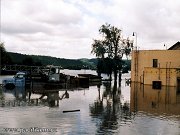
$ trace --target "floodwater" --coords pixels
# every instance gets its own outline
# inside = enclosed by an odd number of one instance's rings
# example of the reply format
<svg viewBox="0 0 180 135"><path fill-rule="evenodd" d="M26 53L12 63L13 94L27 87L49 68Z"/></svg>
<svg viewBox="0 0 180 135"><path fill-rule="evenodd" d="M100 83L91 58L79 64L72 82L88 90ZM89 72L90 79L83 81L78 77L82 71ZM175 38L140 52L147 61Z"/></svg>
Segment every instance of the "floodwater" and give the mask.
<svg viewBox="0 0 180 135"><path fill-rule="evenodd" d="M36 94L32 94L30 100L28 100L28 96L24 96L23 90L19 88L12 91L0 89L0 134L7 135L15 134L32 135L36 134L39 135L85 135L83 134L92 135L96 134L99 135L121 135L180 135L180 93L177 92L177 88L168 88L164 87L160 90L155 90L148 86L143 86L135 84L131 84L132 87L125 85L125 78L130 78L130 74L123 74L122 78L121 87L118 87L116 93L111 92L114 88L113 83L103 82L102 85L94 85L87 88L80 88L68 89L69 98L65 98L56 100L51 100L61 96L65 93L65 89L50 94L46 97L39 99L40 95ZM79 71L65 70L62 72L74 75L80 72L81 73L89 73L95 74L95 71ZM68 111L70 110L78 110L74 112L63 113L63 111ZM5 76L0 76L1 81Z"/></svg>

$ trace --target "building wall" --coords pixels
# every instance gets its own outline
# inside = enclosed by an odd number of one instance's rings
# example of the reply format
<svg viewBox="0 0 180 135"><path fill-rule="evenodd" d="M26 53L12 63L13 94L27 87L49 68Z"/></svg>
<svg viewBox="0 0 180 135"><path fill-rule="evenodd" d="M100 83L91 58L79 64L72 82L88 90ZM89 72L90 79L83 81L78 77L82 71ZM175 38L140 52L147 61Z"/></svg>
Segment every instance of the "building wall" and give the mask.
<svg viewBox="0 0 180 135"><path fill-rule="evenodd" d="M145 84L152 84L152 80L158 80L162 79L162 85L165 85L166 83L166 71L169 67L171 71L167 70L170 72L170 83L172 86L177 85L177 77L179 73L175 70L178 68L180 68L180 50L139 50L135 50L132 52L131 71L131 81L133 82L137 81L138 82L143 82L143 80ZM153 59L157 59L158 61L158 67L154 68L153 65ZM160 77L162 78L159 79L159 69L160 71Z"/></svg>
<svg viewBox="0 0 180 135"><path fill-rule="evenodd" d="M144 80L140 81L143 83L144 81L144 84L150 84L151 86L153 80L154 81L161 81L162 83L162 85L177 86L177 77L180 76L180 72L177 69L173 68L168 69L166 68L159 68L145 67L144 70Z"/></svg>
<svg viewBox="0 0 180 135"><path fill-rule="evenodd" d="M131 91L130 98L131 102L130 103L130 107L131 111L140 111L162 115L162 113L169 114L179 114L180 110L180 94L176 92L176 88L174 87L169 87L168 91L166 87L167 86L162 86L162 89L160 90L156 90L152 89L152 86L148 85L142 85L138 83L132 83L131 86ZM174 107L175 106L177 107Z"/></svg>

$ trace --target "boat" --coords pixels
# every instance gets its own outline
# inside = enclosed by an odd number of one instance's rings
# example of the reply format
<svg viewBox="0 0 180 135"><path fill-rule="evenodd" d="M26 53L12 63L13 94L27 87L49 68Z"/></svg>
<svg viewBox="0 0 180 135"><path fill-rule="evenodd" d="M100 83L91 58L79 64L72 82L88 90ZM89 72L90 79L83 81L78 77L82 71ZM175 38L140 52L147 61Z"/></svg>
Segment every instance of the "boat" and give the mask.
<svg viewBox="0 0 180 135"><path fill-rule="evenodd" d="M84 77L89 78L89 82L101 82L102 78L102 77L97 76L99 75L87 74L78 74L79 77Z"/></svg>

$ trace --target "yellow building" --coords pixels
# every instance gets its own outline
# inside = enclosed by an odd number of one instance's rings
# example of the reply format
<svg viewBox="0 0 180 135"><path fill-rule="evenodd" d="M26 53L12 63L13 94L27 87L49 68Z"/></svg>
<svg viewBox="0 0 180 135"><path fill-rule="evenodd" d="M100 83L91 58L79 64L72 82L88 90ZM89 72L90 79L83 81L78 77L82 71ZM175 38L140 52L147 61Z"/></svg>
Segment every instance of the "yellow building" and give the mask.
<svg viewBox="0 0 180 135"><path fill-rule="evenodd" d="M132 83L131 86L131 91L130 98L131 102L130 103L130 107L131 111L138 111L145 112L149 114L162 115L179 115L180 109L180 93L177 92L176 87L169 87L168 91L166 87L167 86L162 86L161 90L155 90L149 85L143 85L139 83Z"/></svg>
<svg viewBox="0 0 180 135"><path fill-rule="evenodd" d="M134 50L132 51L131 70L131 81L134 82L138 82L143 84L152 85L154 89L161 89L161 86L174 86L180 89L180 52L179 47L180 45L178 41L177 43L168 50Z"/></svg>

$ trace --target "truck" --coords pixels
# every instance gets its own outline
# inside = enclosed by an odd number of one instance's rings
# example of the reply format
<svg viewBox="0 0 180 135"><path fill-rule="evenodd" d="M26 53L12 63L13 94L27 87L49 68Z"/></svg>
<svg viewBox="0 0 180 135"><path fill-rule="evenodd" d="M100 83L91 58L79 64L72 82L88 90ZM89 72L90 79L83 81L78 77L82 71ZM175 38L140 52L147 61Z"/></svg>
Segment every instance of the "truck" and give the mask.
<svg viewBox="0 0 180 135"><path fill-rule="evenodd" d="M6 89L10 89L11 90L15 88L16 87L30 87L31 83L31 77L29 73L27 72L26 72L20 71L22 72L17 72L15 76L13 78L9 78L2 80L2 84Z"/></svg>

